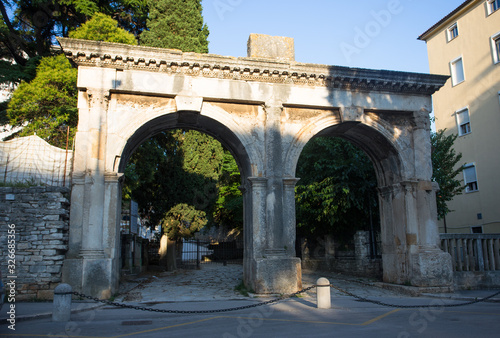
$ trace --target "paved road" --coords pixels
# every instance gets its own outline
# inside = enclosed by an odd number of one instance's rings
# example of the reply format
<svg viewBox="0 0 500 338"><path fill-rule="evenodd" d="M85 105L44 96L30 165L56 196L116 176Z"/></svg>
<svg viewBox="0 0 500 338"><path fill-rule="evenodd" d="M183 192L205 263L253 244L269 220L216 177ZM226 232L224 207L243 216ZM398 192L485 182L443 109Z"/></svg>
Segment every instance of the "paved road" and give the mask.
<svg viewBox="0 0 500 338"><path fill-rule="evenodd" d="M36 320L17 323L14 336L2 325L0 336L21 337L165 337L340 337L497 337L500 330L500 305L489 303L474 305L462 308L442 308L443 302L436 299L412 298L404 299L403 304L428 304L436 306L430 309L410 309L388 308L353 300L347 297L336 297L333 301L333 309L317 310L310 299L295 298L273 305L225 313L199 314L164 314L106 307L72 315L72 321L68 323L55 323L47 319ZM202 310L231 307L255 303L252 301L241 301L222 301L158 304L152 307L159 309L179 309ZM379 300L390 302L393 298L379 298Z"/></svg>
<svg viewBox="0 0 500 338"><path fill-rule="evenodd" d="M314 289L297 298L290 298L275 304L249 308L228 312L213 312L204 314L158 313L104 306L85 312L73 313L69 323L53 323L50 317L17 322L15 331L9 330L7 325L0 325L0 337L192 337L363 337L498 337L500 330L500 303L479 303L462 307L444 307L450 304L461 303L465 301L425 297L412 297L371 286L367 279L346 278L332 273L328 278L338 286L360 296L398 306L415 305L429 305L431 308L413 308L387 307L357 300L332 289L332 309L317 309ZM123 298L127 304L145 306L155 309L184 310L212 310L259 304L268 299L244 297L233 290L241 276L241 267L204 266L202 270L193 270L147 275L122 284ZM495 291L465 291L452 295L468 298L483 297ZM311 285L320 274L306 271L303 278L305 286ZM28 308L43 308L43 304L24 304Z"/></svg>

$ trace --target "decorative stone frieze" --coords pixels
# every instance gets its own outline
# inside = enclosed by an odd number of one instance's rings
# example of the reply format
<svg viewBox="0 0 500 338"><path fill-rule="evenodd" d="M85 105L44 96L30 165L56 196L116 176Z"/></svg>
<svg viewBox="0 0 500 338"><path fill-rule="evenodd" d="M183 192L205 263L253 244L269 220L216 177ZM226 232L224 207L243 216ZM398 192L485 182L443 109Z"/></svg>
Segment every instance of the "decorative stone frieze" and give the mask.
<svg viewBox="0 0 500 338"><path fill-rule="evenodd" d="M227 57L210 54L182 53L180 50L164 49L142 46L133 47L129 45L109 43L100 41L85 41L77 39L59 38L59 42L63 48L65 54L73 63L79 66L112 68L124 70L142 70L152 72L162 72L172 74L181 74L189 76L273 83L291 84L302 86L314 86L329 87L339 89L367 91L372 90L401 93L431 95L440 88L448 76L441 76L413 73L353 68L338 66L316 65L291 61L258 59L246 57Z"/></svg>

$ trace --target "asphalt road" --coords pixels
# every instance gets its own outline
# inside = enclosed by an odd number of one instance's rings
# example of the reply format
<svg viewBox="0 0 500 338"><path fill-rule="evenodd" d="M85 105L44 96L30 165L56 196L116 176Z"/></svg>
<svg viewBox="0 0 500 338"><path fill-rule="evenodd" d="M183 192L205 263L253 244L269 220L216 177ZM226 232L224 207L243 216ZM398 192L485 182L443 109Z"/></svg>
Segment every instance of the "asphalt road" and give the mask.
<svg viewBox="0 0 500 338"><path fill-rule="evenodd" d="M430 305L430 308L415 308L407 309L386 307L370 303L357 301L347 296L332 297L332 309L317 309L313 297L295 298L289 299L276 304L235 311L204 314L169 314L108 307L103 307L90 311L73 314L70 322L62 323L52 322L50 318L17 322L13 332L3 323L0 327L0 337L179 337L380 337L499 337L500 327L500 303L480 303L459 307L444 307L448 304L462 303L465 301L445 300L421 297L377 298L377 300L398 305ZM255 304L256 300L165 303L150 306L159 309L192 310L213 310Z"/></svg>

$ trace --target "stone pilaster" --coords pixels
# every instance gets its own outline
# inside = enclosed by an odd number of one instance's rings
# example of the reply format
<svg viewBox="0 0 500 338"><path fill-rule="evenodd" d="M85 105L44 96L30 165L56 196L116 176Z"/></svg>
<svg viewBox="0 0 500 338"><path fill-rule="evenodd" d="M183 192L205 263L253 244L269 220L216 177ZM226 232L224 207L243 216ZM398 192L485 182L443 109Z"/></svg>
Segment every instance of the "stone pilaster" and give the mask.
<svg viewBox="0 0 500 338"><path fill-rule="evenodd" d="M451 262L451 257L439 249L437 242L438 237L437 226L432 210L435 199L431 198L434 192L432 183L423 181L404 181L399 184L379 189L380 196L381 223L383 248L382 252L383 264L383 275L384 281L399 284L409 283L414 286L428 287L437 286L451 286L453 281Z"/></svg>
<svg viewBox="0 0 500 338"><path fill-rule="evenodd" d="M295 198L295 186L299 179L297 178L283 178L283 185L284 186L283 193L284 193L283 200L283 227L284 225L283 233L283 240L285 252L287 256L294 257L296 256L295 248L296 234L296 221Z"/></svg>

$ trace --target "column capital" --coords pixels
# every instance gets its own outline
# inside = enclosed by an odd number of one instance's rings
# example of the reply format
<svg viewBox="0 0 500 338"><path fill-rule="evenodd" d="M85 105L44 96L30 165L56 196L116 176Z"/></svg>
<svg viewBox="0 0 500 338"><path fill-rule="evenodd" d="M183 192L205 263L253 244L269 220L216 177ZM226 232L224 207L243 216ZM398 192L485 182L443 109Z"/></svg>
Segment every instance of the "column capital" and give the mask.
<svg viewBox="0 0 500 338"><path fill-rule="evenodd" d="M268 178L262 177L247 177L248 181L250 182L252 187L267 187Z"/></svg>
<svg viewBox="0 0 500 338"><path fill-rule="evenodd" d="M71 179L72 185L84 185L86 180L86 172L83 172L79 171L79 172L73 171L73 173L71 175Z"/></svg>
<svg viewBox="0 0 500 338"><path fill-rule="evenodd" d="M124 173L106 172L104 175L105 183L121 183L123 182L125 178Z"/></svg>
<svg viewBox="0 0 500 338"><path fill-rule="evenodd" d="M283 183L285 188L290 188L288 187L294 188L297 183L300 179L301 178L286 177L284 178L283 179Z"/></svg>
<svg viewBox="0 0 500 338"><path fill-rule="evenodd" d="M96 88L87 88L86 92L88 97L89 108L94 108L99 107L105 110L107 110L110 98L110 91L106 89Z"/></svg>
<svg viewBox="0 0 500 338"><path fill-rule="evenodd" d="M426 110L419 110L421 111L417 111L413 112L414 129L416 130L420 129L429 130L430 132L430 119L429 114L430 112Z"/></svg>

